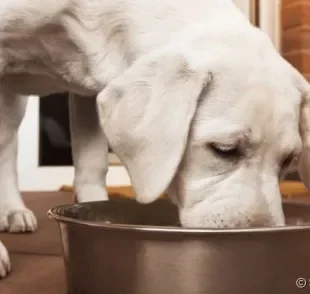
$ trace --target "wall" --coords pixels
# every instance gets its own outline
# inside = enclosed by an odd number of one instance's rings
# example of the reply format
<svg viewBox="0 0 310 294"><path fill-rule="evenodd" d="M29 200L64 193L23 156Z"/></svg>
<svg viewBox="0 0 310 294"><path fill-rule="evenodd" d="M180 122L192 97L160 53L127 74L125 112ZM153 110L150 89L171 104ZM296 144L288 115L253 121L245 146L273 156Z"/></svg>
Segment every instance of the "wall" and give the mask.
<svg viewBox="0 0 310 294"><path fill-rule="evenodd" d="M281 28L282 30L282 52L284 57L293 65L310 81L310 0L282 0L282 24Z"/></svg>

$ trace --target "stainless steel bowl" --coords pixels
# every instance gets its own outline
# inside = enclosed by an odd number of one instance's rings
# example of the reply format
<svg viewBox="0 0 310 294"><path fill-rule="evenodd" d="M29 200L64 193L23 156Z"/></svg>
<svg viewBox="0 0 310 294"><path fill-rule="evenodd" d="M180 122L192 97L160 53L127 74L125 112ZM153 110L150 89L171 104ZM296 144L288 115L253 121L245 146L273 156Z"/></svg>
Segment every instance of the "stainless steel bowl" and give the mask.
<svg viewBox="0 0 310 294"><path fill-rule="evenodd" d="M310 222L310 205L287 202L283 204L289 226L274 228L235 229L185 229L177 226L178 216L176 208L167 200L163 199L149 205L139 204L129 199L113 199L107 202L101 202L67 205L51 209L47 215L59 222L62 241L69 294L289 294L310 293L310 226L306 224ZM300 221L304 223L296 225Z"/></svg>

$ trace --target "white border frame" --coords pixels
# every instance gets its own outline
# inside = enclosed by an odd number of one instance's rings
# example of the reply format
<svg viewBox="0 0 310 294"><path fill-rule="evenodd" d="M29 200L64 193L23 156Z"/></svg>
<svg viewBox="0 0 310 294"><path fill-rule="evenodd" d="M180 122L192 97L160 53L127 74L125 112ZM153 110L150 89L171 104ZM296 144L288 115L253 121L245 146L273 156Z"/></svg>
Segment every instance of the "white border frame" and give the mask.
<svg viewBox="0 0 310 294"><path fill-rule="evenodd" d="M282 0L259 0L260 10L260 28L267 34L268 34L277 50L280 52L281 50L281 12Z"/></svg>
<svg viewBox="0 0 310 294"><path fill-rule="evenodd" d="M235 5L246 15L248 16L248 17L252 22L252 11L253 13L252 6L252 0L232 0Z"/></svg>
<svg viewBox="0 0 310 294"><path fill-rule="evenodd" d="M62 167L39 167L39 96L30 96L25 116L18 133L18 160L17 164L18 168L19 184L21 191L50 191L59 190L64 185L72 185L74 176L74 169L72 166ZM107 177L107 186L121 186L130 185L130 180L127 172L123 166L119 165L110 165Z"/></svg>
<svg viewBox="0 0 310 294"><path fill-rule="evenodd" d="M260 12L259 17L260 29L266 33L271 39L277 50L280 51L281 43L281 10L282 0L259 0ZM233 0L234 4L239 7L241 11L247 15L252 22L255 14L254 0Z"/></svg>

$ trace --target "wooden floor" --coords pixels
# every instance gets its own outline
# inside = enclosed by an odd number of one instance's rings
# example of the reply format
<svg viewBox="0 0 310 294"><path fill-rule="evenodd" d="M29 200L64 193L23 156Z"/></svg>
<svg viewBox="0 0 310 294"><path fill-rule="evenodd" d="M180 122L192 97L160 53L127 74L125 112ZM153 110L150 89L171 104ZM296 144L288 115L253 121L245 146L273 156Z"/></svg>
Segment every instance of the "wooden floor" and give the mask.
<svg viewBox="0 0 310 294"><path fill-rule="evenodd" d="M0 282L0 294L66 294L65 276L61 251L61 244L57 224L47 218L46 213L52 207L73 202L74 199L71 187L64 187L62 192L54 192L24 193L24 198L30 209L32 209L38 218L39 226L38 230L32 234L10 234L0 233L0 240L2 240L10 252L13 270L10 276ZM294 197L298 200L303 201L310 201L310 196L302 197L307 195L300 185L295 185L295 190L293 186L286 187L287 197ZM121 193L131 197L134 195L133 190L128 186L123 188L110 188L109 193Z"/></svg>
<svg viewBox="0 0 310 294"><path fill-rule="evenodd" d="M66 292L64 269L63 265L60 239L57 224L47 218L46 213L49 209L55 206L64 204L71 203L73 198L72 193L68 192L43 192L41 193L25 193L24 198L29 208L32 209L38 218L39 226L38 230L32 234L10 234L0 233L0 239L7 247L10 253L12 264L12 272L10 276L0 282L0 294L65 294Z"/></svg>

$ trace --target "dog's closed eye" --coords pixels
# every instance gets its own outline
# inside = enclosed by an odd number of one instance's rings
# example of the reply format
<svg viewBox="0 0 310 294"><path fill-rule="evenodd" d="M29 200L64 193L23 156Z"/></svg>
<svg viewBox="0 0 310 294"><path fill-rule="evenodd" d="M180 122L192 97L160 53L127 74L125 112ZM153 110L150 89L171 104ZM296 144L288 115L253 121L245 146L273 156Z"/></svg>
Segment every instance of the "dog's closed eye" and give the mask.
<svg viewBox="0 0 310 294"><path fill-rule="evenodd" d="M243 155L242 152L241 148L237 145L233 144L225 144L211 143L210 142L209 147L215 155L222 157L220 158L229 159L235 159L239 158Z"/></svg>

